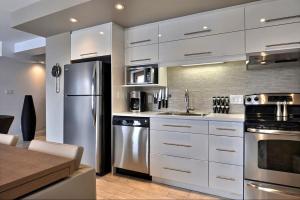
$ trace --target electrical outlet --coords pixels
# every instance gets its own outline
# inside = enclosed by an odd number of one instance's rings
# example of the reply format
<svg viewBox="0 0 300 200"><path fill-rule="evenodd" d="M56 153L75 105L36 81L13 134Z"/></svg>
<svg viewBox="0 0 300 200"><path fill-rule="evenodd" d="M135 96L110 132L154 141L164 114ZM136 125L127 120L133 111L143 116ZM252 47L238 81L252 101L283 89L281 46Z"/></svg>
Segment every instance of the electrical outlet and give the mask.
<svg viewBox="0 0 300 200"><path fill-rule="evenodd" d="M153 103L153 95L148 95L148 103L151 103L149 104Z"/></svg>
<svg viewBox="0 0 300 200"><path fill-rule="evenodd" d="M5 94L7 95L11 95L14 94L14 90L7 90L9 89L5 90Z"/></svg>
<svg viewBox="0 0 300 200"><path fill-rule="evenodd" d="M242 95L230 95L230 104L244 104L244 96Z"/></svg>

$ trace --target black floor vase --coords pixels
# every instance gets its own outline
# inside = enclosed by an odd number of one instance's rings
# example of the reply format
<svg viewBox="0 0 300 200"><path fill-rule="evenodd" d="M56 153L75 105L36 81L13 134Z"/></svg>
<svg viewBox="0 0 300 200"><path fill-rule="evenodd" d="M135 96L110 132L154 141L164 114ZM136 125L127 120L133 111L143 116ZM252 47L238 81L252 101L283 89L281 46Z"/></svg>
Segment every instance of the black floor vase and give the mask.
<svg viewBox="0 0 300 200"><path fill-rule="evenodd" d="M33 140L35 136L36 126L36 116L33 99L31 95L26 95L24 99L23 109L22 110L21 123L21 127L24 141L29 141Z"/></svg>

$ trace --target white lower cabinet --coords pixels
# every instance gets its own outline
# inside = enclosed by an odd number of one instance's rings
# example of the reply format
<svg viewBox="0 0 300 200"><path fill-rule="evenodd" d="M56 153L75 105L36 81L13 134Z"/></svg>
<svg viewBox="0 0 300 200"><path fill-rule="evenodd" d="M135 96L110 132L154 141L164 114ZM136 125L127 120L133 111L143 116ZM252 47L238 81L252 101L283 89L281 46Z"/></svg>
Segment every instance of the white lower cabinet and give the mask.
<svg viewBox="0 0 300 200"><path fill-rule="evenodd" d="M152 130L151 135L150 145L151 153L156 154L161 154L175 156L198 159L201 160L208 160L208 135L202 134L184 133L180 132L168 131L160 131Z"/></svg>
<svg viewBox="0 0 300 200"><path fill-rule="evenodd" d="M243 123L239 122L215 121L196 120L160 118L151 118L150 123L150 175L154 177L154 181L201 192L220 196L228 198L235 198L239 199L243 197Z"/></svg>
<svg viewBox="0 0 300 200"><path fill-rule="evenodd" d="M210 161L238 165L243 165L243 138L235 137L218 136L210 135L209 138L209 155Z"/></svg>
<svg viewBox="0 0 300 200"><path fill-rule="evenodd" d="M219 190L239 195L243 195L243 167L241 166L232 165L210 162L209 165L209 186L210 188Z"/></svg>
<svg viewBox="0 0 300 200"><path fill-rule="evenodd" d="M208 187L208 161L204 161L185 158L175 157L164 155L151 154L151 158L150 167L150 172L151 176L162 178L175 181L198 186L204 187Z"/></svg>

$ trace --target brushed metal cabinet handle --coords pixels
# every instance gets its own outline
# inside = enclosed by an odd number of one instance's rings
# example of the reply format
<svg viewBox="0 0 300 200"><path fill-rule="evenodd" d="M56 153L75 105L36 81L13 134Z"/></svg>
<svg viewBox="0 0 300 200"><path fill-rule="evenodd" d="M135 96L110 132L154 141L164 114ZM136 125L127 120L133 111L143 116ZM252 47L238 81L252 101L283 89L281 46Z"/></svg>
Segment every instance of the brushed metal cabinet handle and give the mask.
<svg viewBox="0 0 300 200"><path fill-rule="evenodd" d="M185 57L192 56L201 55L212 54L212 52L201 52L197 53L192 53L184 54Z"/></svg>
<svg viewBox="0 0 300 200"><path fill-rule="evenodd" d="M150 42L152 40L150 39L145 39L147 40L142 40L138 41L130 42L130 44L137 44L141 43Z"/></svg>
<svg viewBox="0 0 300 200"><path fill-rule="evenodd" d="M292 42L288 43L280 43L276 44L266 45L267 48L270 47L284 46L289 45L300 44L300 42Z"/></svg>
<svg viewBox="0 0 300 200"><path fill-rule="evenodd" d="M174 146L185 147L189 148L193 146L189 145L179 144L171 143L162 143L165 145Z"/></svg>
<svg viewBox="0 0 300 200"><path fill-rule="evenodd" d="M167 170L180 172L187 173L191 173L191 171L183 170L172 168L167 167L163 167L163 169Z"/></svg>
<svg viewBox="0 0 300 200"><path fill-rule="evenodd" d="M217 148L216 150L218 151L227 152L232 152L233 153L237 151L233 150L221 149Z"/></svg>
<svg viewBox="0 0 300 200"><path fill-rule="evenodd" d="M94 52L90 53L80 54L80 56L85 56L90 55L97 54L97 52Z"/></svg>
<svg viewBox="0 0 300 200"><path fill-rule="evenodd" d="M192 32L184 33L185 36L197 34L208 32L209 32L213 31L210 29L206 29L208 30L201 30Z"/></svg>
<svg viewBox="0 0 300 200"><path fill-rule="evenodd" d="M231 181L235 181L235 179L234 178L230 178L221 176L218 176L215 178L219 179Z"/></svg>
<svg viewBox="0 0 300 200"><path fill-rule="evenodd" d="M290 16L278 18L268 19L265 20L265 22L271 22L283 20L291 19L296 18L300 18L300 15L296 15L294 16Z"/></svg>
<svg viewBox="0 0 300 200"><path fill-rule="evenodd" d="M226 131L236 131L236 129L228 128L216 128L217 130Z"/></svg>
<svg viewBox="0 0 300 200"><path fill-rule="evenodd" d="M152 58L147 58L145 59L139 59L129 61L131 62L135 62L146 61L150 61L151 59Z"/></svg>
<svg viewBox="0 0 300 200"><path fill-rule="evenodd" d="M167 127L181 128L192 128L192 126L178 125L174 125L166 124L162 126Z"/></svg>

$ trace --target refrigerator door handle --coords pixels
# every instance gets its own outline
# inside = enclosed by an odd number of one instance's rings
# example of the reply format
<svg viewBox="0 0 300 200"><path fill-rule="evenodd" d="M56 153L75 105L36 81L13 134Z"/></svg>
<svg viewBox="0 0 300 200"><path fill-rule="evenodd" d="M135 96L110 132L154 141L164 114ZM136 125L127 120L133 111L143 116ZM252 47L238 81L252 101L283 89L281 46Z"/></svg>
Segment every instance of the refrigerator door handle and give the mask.
<svg viewBox="0 0 300 200"><path fill-rule="evenodd" d="M91 89L91 96L92 94L91 101L91 108L93 109L91 109L93 120L94 128L96 125L96 115L95 100L95 92L96 86L95 84L96 80L95 82L96 78L96 65L94 65L93 72L92 80Z"/></svg>

